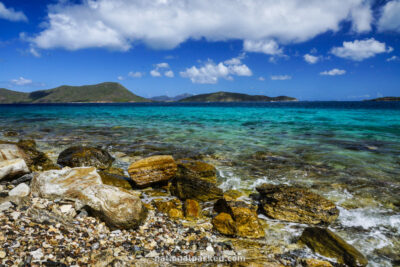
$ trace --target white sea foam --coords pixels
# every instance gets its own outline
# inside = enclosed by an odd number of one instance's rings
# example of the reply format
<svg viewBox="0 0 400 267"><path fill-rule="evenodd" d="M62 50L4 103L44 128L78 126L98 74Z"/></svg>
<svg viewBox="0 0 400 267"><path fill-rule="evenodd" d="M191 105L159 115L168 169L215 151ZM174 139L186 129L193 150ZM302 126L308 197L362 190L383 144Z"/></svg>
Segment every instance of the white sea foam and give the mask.
<svg viewBox="0 0 400 267"><path fill-rule="evenodd" d="M222 170L218 170L219 174L220 177L222 178L224 182L221 183L219 187L224 191L230 190L232 189L237 190L243 187L243 183L241 178L237 176L233 173L229 171Z"/></svg>
<svg viewBox="0 0 400 267"><path fill-rule="evenodd" d="M340 213L339 220L342 225L348 227L361 227L366 230L373 228L382 227L390 227L393 231L393 229L398 233L400 233L400 214L392 214L390 211L367 208L361 208L348 210L343 208L339 206Z"/></svg>

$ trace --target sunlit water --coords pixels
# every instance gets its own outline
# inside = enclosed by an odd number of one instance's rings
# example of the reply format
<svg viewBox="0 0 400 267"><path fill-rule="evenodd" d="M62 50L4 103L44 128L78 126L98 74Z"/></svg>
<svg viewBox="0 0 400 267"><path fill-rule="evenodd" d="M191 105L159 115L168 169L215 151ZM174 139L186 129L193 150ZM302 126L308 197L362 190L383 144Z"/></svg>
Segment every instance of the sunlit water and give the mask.
<svg viewBox="0 0 400 267"><path fill-rule="evenodd" d="M390 266L393 262L393 255L400 251L400 142L400 103L348 102L300 102L296 103L193 104L127 104L113 105L109 104L33 105L20 106L6 105L0 106L0 131L14 130L20 132L22 138L34 138L43 150L57 152L72 144L89 144L102 146L117 155L142 156L161 154L172 154L177 158L194 157L213 163L219 171L222 189L239 189L249 193L262 183L282 183L306 186L335 202L341 211L338 221L332 225L332 229L367 255L372 266ZM125 169L128 163L120 162ZM288 223L287 231L293 226Z"/></svg>

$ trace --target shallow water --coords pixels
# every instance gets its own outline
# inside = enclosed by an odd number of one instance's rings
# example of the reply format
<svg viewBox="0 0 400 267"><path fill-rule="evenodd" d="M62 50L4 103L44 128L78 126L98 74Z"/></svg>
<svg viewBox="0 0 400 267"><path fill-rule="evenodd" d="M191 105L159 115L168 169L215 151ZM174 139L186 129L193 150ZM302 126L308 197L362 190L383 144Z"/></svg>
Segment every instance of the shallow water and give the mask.
<svg viewBox="0 0 400 267"><path fill-rule="evenodd" d="M400 225L400 103L348 102L301 102L297 103L193 104L81 104L59 105L0 105L0 131L15 130L24 138L33 138L39 143L39 147L55 155L64 148L73 144L92 144L102 146L115 153L121 152L130 157L160 154L172 154L176 157L195 157L215 164L220 172L221 187L225 189L240 189L251 193L257 185L265 182L293 184L306 186L332 200L340 207L341 215L331 228L367 255L372 265L381 266L391 266L393 258L387 251L395 253L399 251ZM120 161L121 166L126 167L128 163ZM386 247L385 252L377 251Z"/></svg>

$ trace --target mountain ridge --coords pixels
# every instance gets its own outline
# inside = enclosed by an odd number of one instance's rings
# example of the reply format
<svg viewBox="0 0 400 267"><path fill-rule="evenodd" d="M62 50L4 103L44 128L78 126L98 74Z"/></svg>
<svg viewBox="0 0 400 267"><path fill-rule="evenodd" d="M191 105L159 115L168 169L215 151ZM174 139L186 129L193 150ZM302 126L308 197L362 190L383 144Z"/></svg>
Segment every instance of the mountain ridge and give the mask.
<svg viewBox="0 0 400 267"><path fill-rule="evenodd" d="M32 103L110 103L133 102L151 102L147 99L134 94L119 83L109 82L105 82L100 84L77 86L72 86L64 85L51 89L34 91L29 93L19 92L13 91L8 89L0 88L0 104L7 104Z"/></svg>
<svg viewBox="0 0 400 267"><path fill-rule="evenodd" d="M215 93L203 94L197 95L182 99L178 102L263 102L286 101L299 101L295 98L286 96L270 97L262 95L251 95L239 93L234 93L221 91Z"/></svg>

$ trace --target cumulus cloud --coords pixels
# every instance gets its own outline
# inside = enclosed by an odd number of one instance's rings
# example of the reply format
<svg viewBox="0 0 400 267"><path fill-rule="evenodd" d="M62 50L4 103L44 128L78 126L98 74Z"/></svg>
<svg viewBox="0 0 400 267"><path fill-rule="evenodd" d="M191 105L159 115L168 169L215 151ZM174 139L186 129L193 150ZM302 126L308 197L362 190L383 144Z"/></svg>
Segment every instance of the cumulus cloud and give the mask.
<svg viewBox="0 0 400 267"><path fill-rule="evenodd" d="M217 64L210 60L206 62L203 66L199 67L193 66L180 73L181 77L188 78L194 83L207 84L216 84L220 78L228 80L233 80L233 76L252 76L252 71L246 65L241 62L241 57L233 58Z"/></svg>
<svg viewBox="0 0 400 267"><path fill-rule="evenodd" d="M328 71L324 71L320 73L320 75L329 76L334 76L343 75L347 72L345 70L341 70L341 69L334 68L334 69Z"/></svg>
<svg viewBox="0 0 400 267"><path fill-rule="evenodd" d="M260 81L265 81L265 78L261 76L257 79Z"/></svg>
<svg viewBox="0 0 400 267"><path fill-rule="evenodd" d="M283 51L276 42L277 41L271 40L261 40L257 41L251 40L245 40L244 43L244 50L250 52L258 52L270 55L279 55L283 53Z"/></svg>
<svg viewBox="0 0 400 267"><path fill-rule="evenodd" d="M387 47L385 43L377 41L373 38L362 40L356 40L352 42L343 42L343 46L337 47L332 48L331 53L339 57L349 59L356 61L361 61L365 59L369 58L381 53L388 53L394 50L392 47Z"/></svg>
<svg viewBox="0 0 400 267"><path fill-rule="evenodd" d="M314 64L318 62L319 61L319 57L318 56L314 56L310 54L305 54L304 57L303 57L306 62L310 64Z"/></svg>
<svg viewBox="0 0 400 267"><path fill-rule="evenodd" d="M70 1L61 1L57 4L49 6L49 11L46 18L44 29L35 36L31 40L37 47L47 49L59 47L72 50L94 47L102 47L126 51L136 42L140 42L154 48L165 49L170 49L175 47L189 39L197 40L203 38L209 41L243 40L246 51L274 54L281 52L281 48L276 44L296 43L306 41L322 33L329 31L338 31L344 21L351 22L355 31L363 32L369 29L372 17L368 15L371 8L368 0L349 0L345 1L329 0L322 1L318 0L289 0L285 1L265 0L239 0L235 1L227 0L158 0L154 1L134 0L89 0L76 2Z"/></svg>
<svg viewBox="0 0 400 267"><path fill-rule="evenodd" d="M128 77L129 76L133 78L140 78L144 76L144 73L140 72L132 72L132 71L128 73Z"/></svg>
<svg viewBox="0 0 400 267"><path fill-rule="evenodd" d="M382 14L378 22L378 30L381 31L389 31L400 32L400 0L389 1L385 6L384 5L381 11Z"/></svg>
<svg viewBox="0 0 400 267"><path fill-rule="evenodd" d="M154 77L162 77L163 75L161 71L165 70L164 71L164 76L169 78L173 78L174 77L174 73L170 68L169 64L164 62L162 63L155 64L155 70L154 68L151 72L150 70L150 75Z"/></svg>
<svg viewBox="0 0 400 267"><path fill-rule="evenodd" d="M12 8L7 8L1 1L0 4L0 19L5 19L11 21L28 21L28 20L26 16L23 12L19 11L16 11Z"/></svg>
<svg viewBox="0 0 400 267"><path fill-rule="evenodd" d="M118 76L117 79L121 81L125 79L124 78L123 76Z"/></svg>
<svg viewBox="0 0 400 267"><path fill-rule="evenodd" d="M11 80L12 83L16 85L21 86L28 85L33 83L32 80L24 78L25 77L18 77L20 78Z"/></svg>
<svg viewBox="0 0 400 267"><path fill-rule="evenodd" d="M394 56L391 57L385 60L388 62L400 60L399 59L398 57L394 55Z"/></svg>
<svg viewBox="0 0 400 267"><path fill-rule="evenodd" d="M280 81L285 80L289 80L293 78L289 75L274 75L270 77L272 81L273 80L282 80Z"/></svg>

